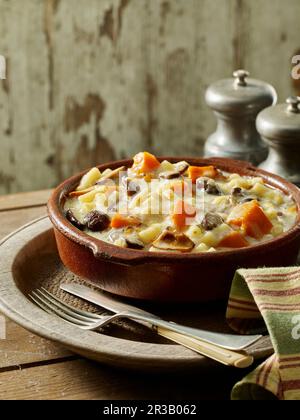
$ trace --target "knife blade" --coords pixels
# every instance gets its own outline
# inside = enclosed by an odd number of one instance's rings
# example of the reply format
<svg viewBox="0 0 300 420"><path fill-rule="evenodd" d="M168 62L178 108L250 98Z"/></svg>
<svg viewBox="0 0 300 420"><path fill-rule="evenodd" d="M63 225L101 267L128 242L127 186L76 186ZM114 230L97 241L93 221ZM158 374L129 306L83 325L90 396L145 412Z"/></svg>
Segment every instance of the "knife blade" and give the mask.
<svg viewBox="0 0 300 420"><path fill-rule="evenodd" d="M138 314L157 319L162 319L159 317L151 313L126 303L119 301L116 297L112 298L104 292L100 291L96 291L84 285L75 283L71 284L66 284L64 283L60 285L61 289L78 297L85 299L94 304L99 305L108 310L115 313L120 312L125 312L130 311Z"/></svg>

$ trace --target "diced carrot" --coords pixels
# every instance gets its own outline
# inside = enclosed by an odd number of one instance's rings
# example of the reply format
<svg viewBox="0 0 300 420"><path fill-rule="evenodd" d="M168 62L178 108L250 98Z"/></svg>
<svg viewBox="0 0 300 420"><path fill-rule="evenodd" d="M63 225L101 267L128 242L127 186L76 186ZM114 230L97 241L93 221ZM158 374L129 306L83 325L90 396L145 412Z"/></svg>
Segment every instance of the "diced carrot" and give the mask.
<svg viewBox="0 0 300 420"><path fill-rule="evenodd" d="M219 173L217 169L213 166L201 166L203 167L195 166L189 166L188 171L188 175L194 184L199 177L204 177L215 178L217 177Z"/></svg>
<svg viewBox="0 0 300 420"><path fill-rule="evenodd" d="M218 247L233 248L240 248L248 246L249 244L242 233L237 231L233 231L226 236L219 242Z"/></svg>
<svg viewBox="0 0 300 420"><path fill-rule="evenodd" d="M196 214L196 209L191 205L181 200L179 200L175 205L174 212L172 215L172 219L174 224L177 229L183 229L187 224L188 220L194 218Z"/></svg>
<svg viewBox="0 0 300 420"><path fill-rule="evenodd" d="M141 221L135 217L122 215L118 213L112 217L111 222L111 227L114 228L118 228L130 226L137 226L141 224Z"/></svg>
<svg viewBox="0 0 300 420"><path fill-rule="evenodd" d="M233 210L229 215L227 222L232 225L241 227L244 231L246 235L259 239L266 234L270 232L273 226L272 224L256 200L238 205Z"/></svg>
<svg viewBox="0 0 300 420"><path fill-rule="evenodd" d="M160 163L156 158L155 156L147 152L141 152L137 154L136 154L133 159L134 162L132 168L135 172L140 173L147 173L152 171L157 168L160 164Z"/></svg>

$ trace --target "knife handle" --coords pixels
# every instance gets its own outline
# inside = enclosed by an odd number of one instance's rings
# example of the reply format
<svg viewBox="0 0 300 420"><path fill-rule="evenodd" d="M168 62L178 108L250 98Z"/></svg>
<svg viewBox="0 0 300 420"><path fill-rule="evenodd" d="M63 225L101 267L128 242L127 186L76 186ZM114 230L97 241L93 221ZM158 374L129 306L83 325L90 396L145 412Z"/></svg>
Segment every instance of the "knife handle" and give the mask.
<svg viewBox="0 0 300 420"><path fill-rule="evenodd" d="M216 346L216 345L205 342L200 339L196 339L167 329L166 328L158 327L157 332L159 335L184 346L216 361L228 366L233 366L237 368L246 368L252 365L254 360L253 356L251 356L243 352L239 351L233 351Z"/></svg>

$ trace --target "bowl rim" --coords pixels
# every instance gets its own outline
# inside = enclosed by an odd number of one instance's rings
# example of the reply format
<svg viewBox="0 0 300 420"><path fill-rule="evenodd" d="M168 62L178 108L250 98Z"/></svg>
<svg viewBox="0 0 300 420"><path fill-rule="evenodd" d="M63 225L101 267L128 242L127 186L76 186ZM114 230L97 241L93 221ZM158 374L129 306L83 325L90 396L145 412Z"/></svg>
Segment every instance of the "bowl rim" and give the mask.
<svg viewBox="0 0 300 420"><path fill-rule="evenodd" d="M283 193L291 195L297 206L298 213L296 221L293 227L274 238L244 248L214 252L198 253L187 253L153 252L124 248L106 242L91 236L75 227L66 219L61 202L65 199L68 192L75 188L81 178L90 168L74 175L64 181L55 188L48 201L47 208L49 217L55 229L70 240L91 250L96 258L105 259L111 262L127 265L131 265L145 263L189 263L202 261L213 262L223 257L235 259L237 255L246 257L259 252L263 252L270 248L277 248L300 236L300 189L295 185L287 181L281 177L254 166L248 162L219 157L207 158L157 156L158 161L168 160L174 163L183 160L199 166L208 164L216 166L228 172L235 173L239 171L247 172L244 176L261 176L267 184L282 191ZM128 166L132 164L132 159L123 159L104 163L96 166L102 171L107 168L114 169L121 166Z"/></svg>

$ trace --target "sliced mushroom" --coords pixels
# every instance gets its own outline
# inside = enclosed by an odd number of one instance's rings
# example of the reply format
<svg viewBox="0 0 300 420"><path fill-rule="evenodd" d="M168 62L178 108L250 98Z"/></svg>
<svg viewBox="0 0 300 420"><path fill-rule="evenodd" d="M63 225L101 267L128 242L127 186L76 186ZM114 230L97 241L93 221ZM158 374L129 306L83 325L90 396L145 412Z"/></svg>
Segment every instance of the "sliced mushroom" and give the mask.
<svg viewBox="0 0 300 420"><path fill-rule="evenodd" d="M126 167L124 166L122 166L113 170L107 174L101 177L99 181L97 181L96 185L101 185L106 183L106 180L111 179L118 175L121 172L126 170Z"/></svg>
<svg viewBox="0 0 300 420"><path fill-rule="evenodd" d="M176 171L180 173L181 175L185 173L189 166L189 164L185 161L182 161L178 162L174 164Z"/></svg>
<svg viewBox="0 0 300 420"><path fill-rule="evenodd" d="M133 180L129 178L126 178L126 184L125 184L127 195L130 197L138 193L141 189L139 185Z"/></svg>
<svg viewBox="0 0 300 420"><path fill-rule="evenodd" d="M74 226L80 230L83 230L85 228L85 224L80 222L75 216L71 209L68 209L65 214L66 217L68 221L74 225Z"/></svg>
<svg viewBox="0 0 300 420"><path fill-rule="evenodd" d="M193 249L195 245L193 241L187 237L184 233L178 233L168 230L164 230L161 234L153 243L154 247L161 250L166 250L185 252L189 252Z"/></svg>
<svg viewBox="0 0 300 420"><path fill-rule="evenodd" d="M159 176L160 178L167 179L172 179L177 178L184 174L188 168L189 166L190 165L186 162L184 160L173 165L175 170L162 172Z"/></svg>
<svg viewBox="0 0 300 420"><path fill-rule="evenodd" d="M125 238L126 244L128 248L135 249L143 249L144 247L144 246L143 242L139 240L136 236L132 236L132 237Z"/></svg>
<svg viewBox="0 0 300 420"><path fill-rule="evenodd" d="M254 200L259 201L259 198L257 197L248 196L246 191L239 187L235 187L231 192L231 196L234 205L237 203L242 204L253 201Z"/></svg>
<svg viewBox="0 0 300 420"><path fill-rule="evenodd" d="M243 196L243 192L242 188L238 187L234 187L231 192L231 195L235 197L241 197Z"/></svg>
<svg viewBox="0 0 300 420"><path fill-rule="evenodd" d="M239 187L233 187L230 194L227 198L228 198L228 203L230 206L234 206L238 204L242 200L244 196L243 189Z"/></svg>
<svg viewBox="0 0 300 420"><path fill-rule="evenodd" d="M164 179L172 179L177 178L181 176L179 172L175 171L165 171L167 172L163 172L159 174L159 178Z"/></svg>
<svg viewBox="0 0 300 420"><path fill-rule="evenodd" d="M214 195L220 195L221 193L221 191L215 181L209 178L203 178L205 177L198 179L196 184L196 188L204 190L207 194Z"/></svg>
<svg viewBox="0 0 300 420"><path fill-rule="evenodd" d="M204 230L209 231L207 230L212 230L223 223L224 222L222 217L219 214L215 213L210 212L206 213L201 223L201 227L202 226Z"/></svg>

